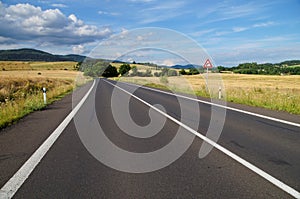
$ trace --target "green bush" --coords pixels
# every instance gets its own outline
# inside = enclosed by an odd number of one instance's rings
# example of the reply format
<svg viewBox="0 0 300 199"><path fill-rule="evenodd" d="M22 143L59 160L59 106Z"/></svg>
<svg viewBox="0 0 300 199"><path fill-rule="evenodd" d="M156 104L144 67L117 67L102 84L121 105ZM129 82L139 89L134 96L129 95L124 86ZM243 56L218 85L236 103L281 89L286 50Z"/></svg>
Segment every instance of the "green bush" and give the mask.
<svg viewBox="0 0 300 199"><path fill-rule="evenodd" d="M82 68L84 75L93 77L97 77L101 76L106 77L117 77L119 74L116 68L107 62L99 61L100 62L92 63L86 63Z"/></svg>
<svg viewBox="0 0 300 199"><path fill-rule="evenodd" d="M130 65L125 63L126 64L122 64L119 69L119 73L123 76L131 70L131 69Z"/></svg>

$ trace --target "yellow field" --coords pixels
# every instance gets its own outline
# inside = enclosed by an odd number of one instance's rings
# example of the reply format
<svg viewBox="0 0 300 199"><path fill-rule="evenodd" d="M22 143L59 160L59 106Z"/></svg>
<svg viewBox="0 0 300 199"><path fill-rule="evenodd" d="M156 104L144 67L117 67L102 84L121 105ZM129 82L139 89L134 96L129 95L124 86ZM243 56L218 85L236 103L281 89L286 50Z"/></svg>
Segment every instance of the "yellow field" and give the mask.
<svg viewBox="0 0 300 199"><path fill-rule="evenodd" d="M34 70L18 71L15 70L11 71L0 71L0 76L1 80L3 78L15 77L18 78L18 77L37 78L53 78L66 79L70 79L74 80L77 76L82 74L81 72L75 71L56 70Z"/></svg>
<svg viewBox="0 0 300 199"><path fill-rule="evenodd" d="M10 124L27 114L33 111L42 109L45 106L43 100L41 88L46 87L47 91L47 98L49 104L65 95L67 93L73 90L76 86L81 85L90 80L90 78L84 77L82 72L74 71L73 67L78 63L72 62L0 62L1 67L6 66L5 70L0 70L0 129ZM58 68L62 68L62 70L57 70Z"/></svg>
<svg viewBox="0 0 300 199"><path fill-rule="evenodd" d="M0 70L4 71L19 70L74 70L74 68L77 64L77 62L32 62L12 61L0 61Z"/></svg>
<svg viewBox="0 0 300 199"><path fill-rule="evenodd" d="M287 111L287 112L295 114L300 114L300 76L277 76L255 75L227 74L210 74L212 77L221 75L222 80L225 88L226 96L224 100L237 103L267 108L275 110ZM188 93L195 93L200 96L208 97L210 96L207 90L205 81L203 75L193 75L191 76L164 77L165 79L154 77L124 77L120 78L120 81L126 81L144 85L146 84L159 85L163 85L171 90ZM214 97L218 95L215 90L214 92ZM218 84L217 86L216 90L218 89Z"/></svg>
<svg viewBox="0 0 300 199"><path fill-rule="evenodd" d="M131 69L133 66L137 67L138 71L141 72L146 72L147 69L150 69L152 72L152 74L156 72L161 72L161 70L160 69L156 70L156 67L152 66L148 66L141 64L130 64ZM111 65L115 67L119 70L120 66L124 63L111 63Z"/></svg>

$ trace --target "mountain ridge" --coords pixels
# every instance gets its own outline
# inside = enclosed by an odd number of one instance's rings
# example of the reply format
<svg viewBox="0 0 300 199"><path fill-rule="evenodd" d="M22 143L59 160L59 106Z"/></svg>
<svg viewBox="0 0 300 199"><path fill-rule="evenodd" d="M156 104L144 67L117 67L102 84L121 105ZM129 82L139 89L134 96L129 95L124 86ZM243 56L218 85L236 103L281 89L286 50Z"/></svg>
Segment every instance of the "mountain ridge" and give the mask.
<svg viewBox="0 0 300 199"><path fill-rule="evenodd" d="M20 49L0 50L0 61L44 61L48 62L63 61L70 61L81 62L88 57L86 57L86 56L74 54L62 55L57 55L53 54L40 50L29 48L22 48Z"/></svg>

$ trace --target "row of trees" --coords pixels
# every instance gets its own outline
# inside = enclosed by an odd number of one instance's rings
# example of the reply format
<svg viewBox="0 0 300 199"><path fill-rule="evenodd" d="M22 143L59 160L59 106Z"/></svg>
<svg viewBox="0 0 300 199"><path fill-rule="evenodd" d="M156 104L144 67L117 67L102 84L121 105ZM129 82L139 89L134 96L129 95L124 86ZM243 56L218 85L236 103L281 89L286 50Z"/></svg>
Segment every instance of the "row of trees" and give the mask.
<svg viewBox="0 0 300 199"><path fill-rule="evenodd" d="M96 77L100 76L107 77L115 77L119 75L125 76L134 76L149 77L154 76L158 77L163 76L177 76L178 72L174 69L157 67L157 65L152 64L148 63L150 68L143 72L138 70L136 66L131 67L130 64L124 63L120 66L119 70L108 62L103 60L89 60L79 64L75 67L79 69L77 70L83 71L85 75ZM229 67L217 66L218 71L214 70L211 72L224 72L224 71L242 74L252 74L275 75L285 74L296 75L300 75L300 60L293 60L291 61L287 61L276 64L267 63L261 64L257 64L256 62L239 64L238 66L233 67ZM203 68L198 69L196 68L191 68L187 70L183 69L179 70L179 74L184 75L195 75L200 73L205 72ZM156 66L156 71L152 74L151 67ZM161 72L157 72L158 68Z"/></svg>
<svg viewBox="0 0 300 199"><path fill-rule="evenodd" d="M95 77L101 76L106 77L116 77L120 75L123 76L131 76L150 77L154 76L156 77L169 76L188 75L195 75L201 73L199 72L201 71L196 68L190 68L187 72L185 69L181 69L178 74L176 70L168 68L159 68L159 73L157 70L152 75L152 71L150 68L145 70L146 71L139 71L137 67L135 66L131 67L130 64L124 63L118 69L110 64L109 62L105 61L100 61L90 60L79 64L78 67L80 71L84 72L84 75Z"/></svg>
<svg viewBox="0 0 300 199"><path fill-rule="evenodd" d="M190 71L185 71L185 69L182 69L178 72L182 75L195 75L200 73L200 71L199 70L195 68L191 68L191 69L188 70Z"/></svg>
<svg viewBox="0 0 300 199"><path fill-rule="evenodd" d="M115 77L119 76L119 74L123 75L127 73L131 70L131 68L129 64L122 64L119 69L119 72L116 67L112 66L110 63L103 61L87 61L85 62L80 64L79 66L79 70L85 73L84 74L84 75L93 77L97 77L101 76L106 77Z"/></svg>
<svg viewBox="0 0 300 199"><path fill-rule="evenodd" d="M161 68L161 72L154 72L153 75L151 69L146 69L146 71L144 72L138 71L138 70L136 66L133 66L131 70L131 73L127 75L132 76L149 77L156 76L154 77L169 76L177 76L178 74L176 70L165 68Z"/></svg>
<svg viewBox="0 0 300 199"><path fill-rule="evenodd" d="M274 75L286 74L295 75L300 75L300 67L296 65L298 64L299 66L300 62L300 61L296 60L292 60L294 61L287 61L276 64L269 63L259 64L255 63L257 62L239 64L238 66L229 68L221 66L218 66L218 69L220 72L225 71L229 71L234 73L245 74L253 74Z"/></svg>

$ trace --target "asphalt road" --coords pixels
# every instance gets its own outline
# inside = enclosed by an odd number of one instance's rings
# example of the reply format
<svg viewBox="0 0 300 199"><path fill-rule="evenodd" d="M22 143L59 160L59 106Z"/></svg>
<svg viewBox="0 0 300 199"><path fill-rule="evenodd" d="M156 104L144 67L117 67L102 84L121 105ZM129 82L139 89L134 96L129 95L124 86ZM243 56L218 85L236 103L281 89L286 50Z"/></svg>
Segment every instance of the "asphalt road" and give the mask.
<svg viewBox="0 0 300 199"><path fill-rule="evenodd" d="M199 151L204 141L197 137L193 138L192 132L183 129L177 124L152 110L151 114L158 118L157 122L166 120L161 130L150 138L137 138L124 132L115 120L112 108L119 111L123 111L126 93L120 91L115 93L115 100L112 100L112 93L116 88L104 80L97 80L96 86L74 118L67 126L54 144L14 196L16 198L293 198L289 194L279 188L219 150L215 148L204 158L199 158ZM225 123L221 135L217 143L247 161L296 190L300 191L300 127L285 124L233 111L227 109ZM0 132L0 184L1 188L34 151L51 133L71 109L71 95L59 102L50 106L45 111L35 113L35 117L29 116L14 126ZM115 152L101 147L103 143L95 138L90 134L94 129L96 123L100 125L107 138L118 147L124 149L128 152L144 154L155 151L169 144L176 137L176 133L180 128L183 142L193 139L191 144L180 158L163 168L155 171L143 173L134 173L119 171L108 166L94 157L88 150L93 150L101 154L108 155L121 167L130 168L136 167L136 163L125 157L114 156ZM184 122L205 136L209 126L212 109L219 109L207 104L197 103L200 113L200 120L196 119L198 113L189 100L184 100L180 103L176 97L147 89L139 88L133 94L151 105L159 104L163 106L165 113L180 121L184 111L185 115ZM149 106L131 96L127 108L133 121L140 126L150 125ZM287 118L297 121L299 117L277 112L267 111L268 116ZM77 92L76 99L80 99L88 89L88 85ZM135 87L125 84L118 85L127 91ZM171 157L162 154L160 159L167 159ZM90 148L85 146L89 144Z"/></svg>

